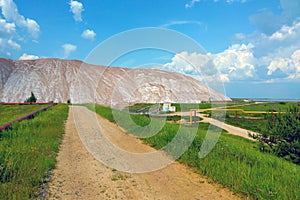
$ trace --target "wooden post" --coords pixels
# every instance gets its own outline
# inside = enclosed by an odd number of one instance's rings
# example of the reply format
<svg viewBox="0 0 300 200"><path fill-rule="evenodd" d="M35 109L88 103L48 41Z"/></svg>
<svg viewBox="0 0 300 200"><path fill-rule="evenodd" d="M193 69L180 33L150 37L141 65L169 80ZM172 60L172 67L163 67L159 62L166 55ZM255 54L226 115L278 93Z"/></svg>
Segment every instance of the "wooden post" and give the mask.
<svg viewBox="0 0 300 200"><path fill-rule="evenodd" d="M192 110L190 110L190 124L192 124Z"/></svg>
<svg viewBox="0 0 300 200"><path fill-rule="evenodd" d="M238 111L236 109L236 124L238 124Z"/></svg>
<svg viewBox="0 0 300 200"><path fill-rule="evenodd" d="M196 110L194 110L194 124L196 124Z"/></svg>

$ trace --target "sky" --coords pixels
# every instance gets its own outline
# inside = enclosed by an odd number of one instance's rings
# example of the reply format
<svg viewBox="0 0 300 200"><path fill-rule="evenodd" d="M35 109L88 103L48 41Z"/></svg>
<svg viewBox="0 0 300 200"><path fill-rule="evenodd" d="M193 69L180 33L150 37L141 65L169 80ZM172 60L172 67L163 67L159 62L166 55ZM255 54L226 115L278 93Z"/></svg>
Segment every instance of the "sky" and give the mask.
<svg viewBox="0 0 300 200"><path fill-rule="evenodd" d="M101 44L119 34L132 30L150 27L174 31L187 37L194 41L203 48L201 52L183 48L179 51L166 51L159 49L142 49L133 51L121 56L110 64L115 66L131 68L135 67L156 68L183 73L191 76L207 83L213 83L216 79L221 80L224 87L224 93L233 98L300 98L300 0L151 0L53 0L49 1L27 0L0 0L0 57L14 59L36 59L45 57L67 59L74 59L86 61L88 56ZM217 72L204 73L212 68L216 68ZM173 42L179 45L180 40ZM130 43L136 42L133 38Z"/></svg>

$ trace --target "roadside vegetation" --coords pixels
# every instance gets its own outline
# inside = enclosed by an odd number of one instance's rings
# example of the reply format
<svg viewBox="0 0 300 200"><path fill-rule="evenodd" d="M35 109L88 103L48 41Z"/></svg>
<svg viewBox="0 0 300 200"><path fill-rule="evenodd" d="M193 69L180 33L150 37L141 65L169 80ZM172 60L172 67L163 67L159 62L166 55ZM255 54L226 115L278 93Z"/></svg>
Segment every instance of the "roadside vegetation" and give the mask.
<svg viewBox="0 0 300 200"><path fill-rule="evenodd" d="M211 111L205 111L206 114L211 117L218 119L225 120L226 123L256 132L261 133L267 125L269 116L272 115L272 112L286 112L289 108L294 107L298 107L297 103L293 102L280 102L276 103L263 103L257 104L253 103L248 105L240 106L233 106L227 107L226 112L222 111L218 112L218 110L214 110L213 116ZM251 114L241 112L241 110L235 111L232 109L241 109L245 111L263 112L267 112L265 113L249 113Z"/></svg>
<svg viewBox="0 0 300 200"><path fill-rule="evenodd" d="M300 115L298 107L292 107L282 113L275 114L268 114L268 122L266 126L262 128L261 132L257 134L253 134L252 137L259 140L260 144L260 150L264 152L272 153L276 155L292 162L296 164L300 165Z"/></svg>
<svg viewBox="0 0 300 200"><path fill-rule="evenodd" d="M33 104L23 105L4 105L0 104L0 110L1 116L0 121L0 125L2 125L9 122L19 118L25 115L42 108L46 106L44 105Z"/></svg>
<svg viewBox="0 0 300 200"><path fill-rule="evenodd" d="M300 199L300 167L283 159L271 154L266 154L259 151L260 146L259 142L251 141L240 137L227 134L223 131L215 147L205 158L201 159L198 156L199 151L205 137L209 125L205 123L200 123L199 126L185 126L185 137L189 136L188 132L192 130L197 131L197 134L188 150L177 160L193 168L200 173L208 177L213 181L220 183L237 193L254 199ZM163 148L170 143L177 133L180 125L166 123L162 129L158 133L151 137L143 139L144 142L157 149ZM115 122L112 113L113 109L97 105L94 107L90 105L85 105L96 112L103 117L109 119L111 122ZM148 116L142 115L130 115L138 125L144 126L150 123ZM129 129L125 122L122 126L128 133L135 134L136 132ZM173 146L174 149L166 149L167 153L175 152L178 146ZM214 131L220 131L216 126Z"/></svg>
<svg viewBox="0 0 300 200"><path fill-rule="evenodd" d="M68 106L60 104L38 114L32 119L13 124L11 128L0 133L0 199L35 199L39 197L39 192L42 188L41 186L46 182L49 177L49 171L55 167L56 157L62 138L64 131L64 123L68 115ZM19 109L25 114L30 111L22 109L39 105L19 105L4 111L6 112L5 116L15 116L15 111Z"/></svg>

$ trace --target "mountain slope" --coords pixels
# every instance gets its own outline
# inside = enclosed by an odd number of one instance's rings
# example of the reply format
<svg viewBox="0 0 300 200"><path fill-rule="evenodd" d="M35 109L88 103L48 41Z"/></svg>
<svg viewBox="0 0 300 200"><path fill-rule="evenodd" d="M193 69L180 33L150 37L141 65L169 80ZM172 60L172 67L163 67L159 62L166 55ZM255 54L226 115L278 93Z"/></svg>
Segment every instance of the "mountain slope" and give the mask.
<svg viewBox="0 0 300 200"><path fill-rule="evenodd" d="M96 102L104 105L118 107L130 103L150 103L163 102L194 103L201 101L208 101L212 98L219 101L230 100L229 98L209 88L193 78L177 73L151 69L133 69L110 67L99 66L87 64L83 62L74 60L47 59L43 59L23 61L19 60L15 61L4 59L0 59L0 101L9 102L22 102L29 96L31 91L34 93L38 100L42 102L46 101L65 102L70 99L72 103L81 103Z"/></svg>

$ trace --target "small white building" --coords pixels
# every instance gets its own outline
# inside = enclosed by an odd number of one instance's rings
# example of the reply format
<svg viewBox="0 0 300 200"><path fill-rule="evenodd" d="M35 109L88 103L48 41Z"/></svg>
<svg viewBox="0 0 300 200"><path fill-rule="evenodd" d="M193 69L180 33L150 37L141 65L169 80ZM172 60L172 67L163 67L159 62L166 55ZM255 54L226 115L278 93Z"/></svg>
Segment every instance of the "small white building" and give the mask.
<svg viewBox="0 0 300 200"><path fill-rule="evenodd" d="M163 111L166 112L176 112L176 107L171 105L171 103L164 103L163 106Z"/></svg>

